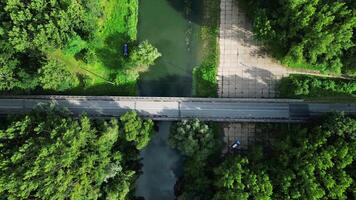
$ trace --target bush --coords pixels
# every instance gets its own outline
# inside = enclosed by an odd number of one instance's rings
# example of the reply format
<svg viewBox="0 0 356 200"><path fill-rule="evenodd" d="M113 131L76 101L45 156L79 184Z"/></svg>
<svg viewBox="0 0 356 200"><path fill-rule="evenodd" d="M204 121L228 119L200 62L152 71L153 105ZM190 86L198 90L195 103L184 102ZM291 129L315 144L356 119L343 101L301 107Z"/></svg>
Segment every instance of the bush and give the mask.
<svg viewBox="0 0 356 200"><path fill-rule="evenodd" d="M145 68L151 65L153 65L155 60L161 56L161 55L156 48L147 41L144 41L135 48L132 52L130 56L129 67L132 68L132 67L139 68Z"/></svg>
<svg viewBox="0 0 356 200"><path fill-rule="evenodd" d="M292 98L297 97L318 97L339 96L347 96L356 97L356 81L352 80L337 79L329 78L325 78L313 76L303 75L291 75L288 77L284 77L280 82L278 88L280 93L280 97L288 97Z"/></svg>

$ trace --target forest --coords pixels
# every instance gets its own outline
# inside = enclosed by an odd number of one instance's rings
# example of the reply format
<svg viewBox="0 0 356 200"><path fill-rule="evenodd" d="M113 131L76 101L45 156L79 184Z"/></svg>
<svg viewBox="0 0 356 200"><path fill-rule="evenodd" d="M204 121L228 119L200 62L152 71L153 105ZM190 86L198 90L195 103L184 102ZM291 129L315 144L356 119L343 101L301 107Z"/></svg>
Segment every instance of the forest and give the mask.
<svg viewBox="0 0 356 200"><path fill-rule="evenodd" d="M171 146L179 151L185 156L184 167L184 175L176 184L176 194L180 200L197 199L232 200L239 199L243 200L256 199L355 199L355 181L356 131L356 119L340 113L334 113L316 120L308 124L275 124L263 125L261 134L272 136L268 137L260 135L256 144L249 146L249 151L242 151L232 152L221 158L221 147L218 135L219 131L213 124L207 124L198 120L178 122L173 128L169 139Z"/></svg>
<svg viewBox="0 0 356 200"><path fill-rule="evenodd" d="M147 41L137 44L138 0L90 0L86 1L74 0L54 0L50 1L42 0L27 1L23 0L0 0L0 92L5 93L52 93L89 94L96 95L104 94L119 95L136 95L136 82L140 72L145 71L161 54ZM123 56L123 44L129 45L130 57Z"/></svg>
<svg viewBox="0 0 356 200"><path fill-rule="evenodd" d="M153 122L149 120L143 120L133 112L129 112L123 115L118 119L104 120L94 120L85 115L75 118L66 110L57 108L51 105L39 106L34 112L21 116L12 116L5 120L1 118L0 125L0 199L103 199L122 200L132 198L136 180L141 173L140 152L149 142L153 132Z"/></svg>
<svg viewBox="0 0 356 200"><path fill-rule="evenodd" d="M249 1L243 0L243 4L253 23L253 28L256 38L264 42L271 53L284 64L293 67L317 70L327 73L355 75L356 71L354 61L356 56L355 51L355 37L354 32L356 25L355 11L356 7L356 2L351 0L332 1L328 0L311 0L307 1L291 0L270 0L272 1L256 0Z"/></svg>

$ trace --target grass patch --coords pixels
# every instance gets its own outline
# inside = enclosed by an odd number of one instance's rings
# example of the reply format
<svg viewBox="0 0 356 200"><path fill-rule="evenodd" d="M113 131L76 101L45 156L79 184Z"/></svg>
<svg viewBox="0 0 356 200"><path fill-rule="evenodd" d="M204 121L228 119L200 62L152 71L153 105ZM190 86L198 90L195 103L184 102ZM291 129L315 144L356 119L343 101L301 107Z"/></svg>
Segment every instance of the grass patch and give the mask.
<svg viewBox="0 0 356 200"><path fill-rule="evenodd" d="M354 80L339 79L333 78L328 78L306 75L301 75L293 74L288 77L282 78L279 84L278 88L280 93L280 97L287 98L303 98L312 100L325 101L330 101L335 102L340 100L344 102L347 101L356 101L356 81Z"/></svg>
<svg viewBox="0 0 356 200"><path fill-rule="evenodd" d="M220 4L220 0L203 0L204 7L204 11L203 24L200 31L200 36L203 42L203 49L202 47L203 54L203 60L201 65L193 69L193 73L195 96L202 97L217 97L217 71L219 59L219 52L218 43L217 39L219 31Z"/></svg>
<svg viewBox="0 0 356 200"><path fill-rule="evenodd" d="M101 0L99 4L101 7L103 15L97 19L97 28L92 38L87 41L79 37L73 38L63 50L57 49L47 53L48 58L53 58L67 65L69 71L77 75L81 83L75 88L67 91L65 93L83 95L136 95L136 82L138 78L138 72L131 70L129 71L125 69L128 62L127 58L124 58L122 54L122 47L124 43L128 43L130 47L136 45L135 41L137 37L138 7L138 0Z"/></svg>

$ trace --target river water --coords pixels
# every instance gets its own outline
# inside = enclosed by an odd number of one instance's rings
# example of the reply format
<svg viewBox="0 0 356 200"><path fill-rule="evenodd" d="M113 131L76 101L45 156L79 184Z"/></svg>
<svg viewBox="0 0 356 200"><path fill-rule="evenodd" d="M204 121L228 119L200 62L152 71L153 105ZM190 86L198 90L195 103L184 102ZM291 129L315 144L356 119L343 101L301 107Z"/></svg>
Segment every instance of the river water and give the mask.
<svg viewBox="0 0 356 200"><path fill-rule="evenodd" d="M201 45L199 38L199 26L197 22L200 14L199 4L199 0L191 6L186 6L183 0L141 0L139 14L139 28L138 38L140 41L147 40L155 46L162 53L162 57L157 60L155 65L151 66L149 70L140 76L139 89L140 96L192 96L192 71L195 66L199 65L200 61L199 49ZM147 200L172 200L175 198L174 193L174 185L178 176L181 174L182 168L181 156L175 151L168 146L167 141L170 130L171 122L159 122L159 130L153 138L148 146L142 153L143 173L137 182L136 189L136 195L144 197ZM196 2L190 0L186 2Z"/></svg>

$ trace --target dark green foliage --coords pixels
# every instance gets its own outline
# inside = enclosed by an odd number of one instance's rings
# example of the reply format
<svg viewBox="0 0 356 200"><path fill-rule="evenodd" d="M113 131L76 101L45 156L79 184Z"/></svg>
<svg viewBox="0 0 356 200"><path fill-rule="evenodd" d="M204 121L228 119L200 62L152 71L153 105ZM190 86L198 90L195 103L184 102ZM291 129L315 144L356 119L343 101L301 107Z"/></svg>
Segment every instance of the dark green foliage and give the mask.
<svg viewBox="0 0 356 200"><path fill-rule="evenodd" d="M352 177L355 172L353 167L356 154L356 120L341 114L329 114L329 116L322 120L308 125L292 125L292 127L277 124L263 130L274 134L274 138L268 145L264 143L267 147L264 152L259 148L249 148L250 153L246 155L238 155L228 156L220 166L215 169L215 176L214 181L216 185L214 199L310 199L347 199L347 195L351 197L354 184Z"/></svg>
<svg viewBox="0 0 356 200"><path fill-rule="evenodd" d="M184 175L180 181L182 187L179 192L178 199L182 200L209 199L212 195L213 183L211 177L213 173L213 167L218 160L220 154L221 146L216 125L212 124L206 124L196 119L195 120L179 122L173 126L169 138L169 142L172 147L180 151L186 158L184 165Z"/></svg>
<svg viewBox="0 0 356 200"><path fill-rule="evenodd" d="M337 113L331 114L309 124L288 125L272 124L264 128L263 131L273 134L273 139L265 140L263 144L250 146L248 153L241 153L226 156L220 165L218 157L210 157L205 161L196 160L194 154L186 159L184 168L183 187L178 199L195 199L199 200L212 199L216 200L253 199L345 199L355 199L355 166L354 162L356 154L356 119Z"/></svg>
<svg viewBox="0 0 356 200"><path fill-rule="evenodd" d="M353 181L350 175L356 171L350 171L356 155L356 120L339 114L331 114L321 122L316 123L309 127L294 127L287 130L279 128L271 130L274 134L281 136L273 142L272 152L265 161L260 161L267 163L269 167L269 174L272 180L275 189L273 195L274 199L346 199L348 189L352 190L351 185Z"/></svg>
<svg viewBox="0 0 356 200"><path fill-rule="evenodd" d="M337 79L316 77L317 76L297 75L291 75L288 77L284 77L279 84L280 97L292 97L290 98L299 97L320 97L341 96L347 96L356 97L356 81L352 80Z"/></svg>
<svg viewBox="0 0 356 200"><path fill-rule="evenodd" d="M220 5L220 1L216 0L203 0L202 2L204 9L204 17L202 26L200 31L200 35L203 42L203 46L202 50L203 54L203 60L201 65L193 69L194 86L195 95L201 97L217 97L217 79L216 81L219 56L218 45L217 39L219 30Z"/></svg>
<svg viewBox="0 0 356 200"><path fill-rule="evenodd" d="M254 30L257 38L267 43L275 55L282 60L285 64L296 67L310 68L328 72L340 73L342 65L341 61L346 50L354 46L353 37L353 30L356 26L355 10L355 5L350 1L311 0L310 1L290 0L273 0L269 1L259 0L246 1L246 8L248 9L253 21ZM356 57L353 53L350 57Z"/></svg>
<svg viewBox="0 0 356 200"><path fill-rule="evenodd" d="M120 122L115 119L108 121L94 121L85 116L75 119L71 117L65 112L54 109L50 110L46 107L9 123L0 132L0 195L3 199L113 199L126 199L138 172L139 152L131 142L126 140L119 126L132 127L131 131L145 132L150 132L152 128L152 123L141 120L131 113L121 116L126 120Z"/></svg>

